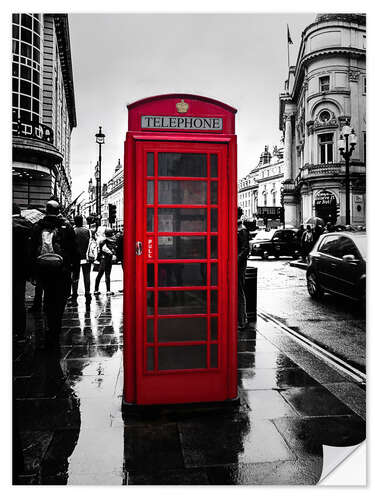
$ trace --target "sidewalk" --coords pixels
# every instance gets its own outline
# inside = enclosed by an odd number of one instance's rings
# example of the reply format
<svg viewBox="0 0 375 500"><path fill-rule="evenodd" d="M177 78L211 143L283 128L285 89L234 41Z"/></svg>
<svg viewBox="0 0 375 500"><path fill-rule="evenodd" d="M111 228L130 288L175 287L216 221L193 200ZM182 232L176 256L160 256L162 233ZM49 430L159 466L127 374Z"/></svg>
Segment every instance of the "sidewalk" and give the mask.
<svg viewBox="0 0 375 500"><path fill-rule="evenodd" d="M116 485L141 484L317 484L322 468L322 444L333 446L350 446L365 440L365 389L309 353L273 325L260 318L246 330L238 333L238 380L241 403L238 408L201 414L155 415L146 418L137 418L121 413L123 332L122 327L122 294L117 293L111 297L101 296L86 310L83 296L78 297L79 307L68 307L65 313L60 356L54 356L39 349L43 319L29 314L28 325L32 338L29 343L16 345L14 366L16 407L25 464L25 472L18 477L21 484L45 484ZM120 281L113 286L114 291L123 288Z"/></svg>

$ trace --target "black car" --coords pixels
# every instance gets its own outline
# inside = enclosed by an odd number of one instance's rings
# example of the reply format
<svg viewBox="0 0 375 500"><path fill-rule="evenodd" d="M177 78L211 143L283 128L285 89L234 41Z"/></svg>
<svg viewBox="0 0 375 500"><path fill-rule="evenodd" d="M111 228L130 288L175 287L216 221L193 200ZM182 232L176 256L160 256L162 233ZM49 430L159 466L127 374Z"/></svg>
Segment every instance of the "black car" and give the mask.
<svg viewBox="0 0 375 500"><path fill-rule="evenodd" d="M314 298L321 298L325 292L336 294L347 297L351 299L364 301L366 294L366 232L351 232L341 231L337 232L327 233L322 235L308 256L308 265L306 277L308 293Z"/></svg>
<svg viewBox="0 0 375 500"><path fill-rule="evenodd" d="M283 256L296 257L299 253L299 245L297 239L297 230L293 229L275 229L268 231L260 231L250 243L250 256L259 256L263 259L267 259L270 255L276 258Z"/></svg>

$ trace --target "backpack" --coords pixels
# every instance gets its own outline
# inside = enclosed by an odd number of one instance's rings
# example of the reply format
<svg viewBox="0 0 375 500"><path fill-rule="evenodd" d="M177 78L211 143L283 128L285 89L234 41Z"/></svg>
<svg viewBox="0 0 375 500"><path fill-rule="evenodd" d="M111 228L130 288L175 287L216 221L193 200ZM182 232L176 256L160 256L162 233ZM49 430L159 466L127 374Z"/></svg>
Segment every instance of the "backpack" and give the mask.
<svg viewBox="0 0 375 500"><path fill-rule="evenodd" d="M90 238L86 254L86 257L87 261L91 263L95 262L98 256L98 248L96 240L93 238L90 230Z"/></svg>
<svg viewBox="0 0 375 500"><path fill-rule="evenodd" d="M57 273L55 272L60 271L63 265L63 258L60 254L55 251L54 245L57 234L57 229L51 230L46 228L42 230L41 237L41 244L39 247L38 255L36 259L36 263L37 269L40 274Z"/></svg>

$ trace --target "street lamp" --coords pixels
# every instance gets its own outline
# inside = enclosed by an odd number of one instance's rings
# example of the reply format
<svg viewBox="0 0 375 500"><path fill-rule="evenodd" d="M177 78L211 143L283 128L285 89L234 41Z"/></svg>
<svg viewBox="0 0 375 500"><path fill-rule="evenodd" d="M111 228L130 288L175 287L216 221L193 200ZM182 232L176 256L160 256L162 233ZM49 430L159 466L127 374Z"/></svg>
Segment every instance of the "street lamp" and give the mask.
<svg viewBox="0 0 375 500"><path fill-rule="evenodd" d="M357 138L353 130L348 124L343 126L338 144L339 149L342 156L345 160L345 177L346 199L346 225L350 225L350 181L349 162L353 152L357 143Z"/></svg>
<svg viewBox="0 0 375 500"><path fill-rule="evenodd" d="M95 173L95 175L97 182L97 215L100 223L101 215L101 159L102 161L101 152L101 147L104 142L105 136L102 132L102 128L103 127L99 126L99 132L95 135L96 139L96 143L98 143L99 147L99 157Z"/></svg>

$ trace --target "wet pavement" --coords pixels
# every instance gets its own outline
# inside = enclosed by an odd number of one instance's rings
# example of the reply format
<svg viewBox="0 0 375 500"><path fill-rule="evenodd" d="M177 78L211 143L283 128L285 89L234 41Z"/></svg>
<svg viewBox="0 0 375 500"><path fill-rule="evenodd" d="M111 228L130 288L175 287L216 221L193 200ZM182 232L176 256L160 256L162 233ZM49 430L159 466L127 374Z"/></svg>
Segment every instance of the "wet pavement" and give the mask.
<svg viewBox="0 0 375 500"><path fill-rule="evenodd" d="M274 318L293 330L305 336L329 351L355 366L362 371L366 371L366 313L358 304L342 297L326 294L319 300L312 300L307 291L305 270L290 266L293 261L283 258L278 260L271 258L265 261L254 257L248 260L248 265L258 268L258 307Z"/></svg>
<svg viewBox="0 0 375 500"><path fill-rule="evenodd" d="M139 416L121 412L123 380L122 360L123 342L122 319L122 294L117 292L113 297L100 296L86 309L83 295L78 298L78 307L68 306L64 316L60 350L54 353L43 349L43 317L37 314L28 314L29 342L14 345L14 380L15 408L25 469L17 477L18 484L130 485L173 484L177 485L254 484L317 484L322 470L322 445L351 446L365 440L365 388L305 350L274 325L260 318L238 334L238 378L240 405L234 408L218 409L210 412L188 411L155 413ZM114 291L123 287L120 281L121 269L117 265L114 269Z"/></svg>

